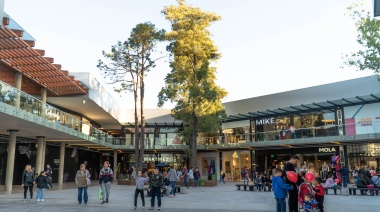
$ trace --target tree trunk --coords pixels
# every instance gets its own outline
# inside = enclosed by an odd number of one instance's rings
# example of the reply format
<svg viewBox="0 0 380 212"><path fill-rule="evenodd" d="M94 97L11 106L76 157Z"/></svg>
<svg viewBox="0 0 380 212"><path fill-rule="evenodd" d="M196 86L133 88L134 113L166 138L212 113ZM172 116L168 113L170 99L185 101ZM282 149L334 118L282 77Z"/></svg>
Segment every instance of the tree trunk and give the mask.
<svg viewBox="0 0 380 212"><path fill-rule="evenodd" d="M144 108L144 71L141 72L140 85L140 110L141 130L140 147L140 159L141 165L144 161L143 159L144 151L145 133L145 125Z"/></svg>
<svg viewBox="0 0 380 212"><path fill-rule="evenodd" d="M198 124L197 117L195 113L195 111L193 111L192 114L193 118L192 116L193 125L192 132L192 136L190 144L191 152L191 156L190 167L197 167L197 128Z"/></svg>
<svg viewBox="0 0 380 212"><path fill-rule="evenodd" d="M133 82L134 84L134 105L135 109L134 113L135 123L135 134L134 138L135 152L135 166L138 170L142 170L142 167L139 156L139 128L138 109L138 78L137 81Z"/></svg>

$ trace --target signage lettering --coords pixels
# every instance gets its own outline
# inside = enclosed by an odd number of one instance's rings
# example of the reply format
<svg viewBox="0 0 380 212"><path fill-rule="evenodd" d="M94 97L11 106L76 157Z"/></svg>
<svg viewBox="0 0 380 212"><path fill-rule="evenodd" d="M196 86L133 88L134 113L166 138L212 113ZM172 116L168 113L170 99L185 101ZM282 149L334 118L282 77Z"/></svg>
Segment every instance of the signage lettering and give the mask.
<svg viewBox="0 0 380 212"><path fill-rule="evenodd" d="M319 152L330 153L331 152L335 152L336 151L334 147L330 147L332 148L319 148Z"/></svg>
<svg viewBox="0 0 380 212"><path fill-rule="evenodd" d="M275 118L263 118L265 119L256 120L256 125L266 125L275 124Z"/></svg>
<svg viewBox="0 0 380 212"><path fill-rule="evenodd" d="M52 109L47 108L45 111L45 114L51 118L54 117L58 119L59 119L60 116L59 115L52 112Z"/></svg>

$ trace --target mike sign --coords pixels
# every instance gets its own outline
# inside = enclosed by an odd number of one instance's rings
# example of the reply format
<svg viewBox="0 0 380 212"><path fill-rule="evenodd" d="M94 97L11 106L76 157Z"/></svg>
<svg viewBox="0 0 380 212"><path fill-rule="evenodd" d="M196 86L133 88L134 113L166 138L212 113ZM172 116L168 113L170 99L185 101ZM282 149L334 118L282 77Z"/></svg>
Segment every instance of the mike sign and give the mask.
<svg viewBox="0 0 380 212"><path fill-rule="evenodd" d="M275 118L265 118L261 119L255 121L256 125L266 125L275 124Z"/></svg>

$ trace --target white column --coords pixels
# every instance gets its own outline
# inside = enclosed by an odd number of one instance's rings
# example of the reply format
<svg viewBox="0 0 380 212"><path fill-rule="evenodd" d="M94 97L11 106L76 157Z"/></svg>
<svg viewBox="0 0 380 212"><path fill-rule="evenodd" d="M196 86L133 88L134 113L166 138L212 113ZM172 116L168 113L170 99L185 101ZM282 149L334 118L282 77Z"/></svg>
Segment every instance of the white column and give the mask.
<svg viewBox="0 0 380 212"><path fill-rule="evenodd" d="M117 184L117 171L116 173L117 167L117 151L115 148L114 153L114 158L113 165L114 163L113 168L114 173L113 178L113 182Z"/></svg>
<svg viewBox="0 0 380 212"><path fill-rule="evenodd" d="M60 145L60 152L59 165L58 182L58 189L62 189L63 181L64 168L65 152L65 144L63 141Z"/></svg>
<svg viewBox="0 0 380 212"><path fill-rule="evenodd" d="M46 102L47 96L47 89L45 88L41 88L41 100L42 102Z"/></svg>
<svg viewBox="0 0 380 212"><path fill-rule="evenodd" d="M36 161L35 173L39 173L38 174L43 170L42 160L43 158L43 150L44 138L46 137L41 136L37 136L38 140L37 144L37 148Z"/></svg>
<svg viewBox="0 0 380 212"><path fill-rule="evenodd" d="M16 145L16 133L20 132L17 130L8 130L9 134L10 132L9 139L9 143L7 159L6 175L5 184L5 189L6 193L10 194L12 191L13 180L14 168L15 157Z"/></svg>

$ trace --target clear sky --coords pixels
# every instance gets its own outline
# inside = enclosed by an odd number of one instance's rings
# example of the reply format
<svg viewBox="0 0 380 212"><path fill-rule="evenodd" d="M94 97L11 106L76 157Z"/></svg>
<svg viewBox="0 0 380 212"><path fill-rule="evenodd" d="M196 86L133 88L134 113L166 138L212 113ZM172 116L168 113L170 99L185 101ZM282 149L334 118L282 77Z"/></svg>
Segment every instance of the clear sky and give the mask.
<svg viewBox="0 0 380 212"><path fill-rule="evenodd" d="M275 0L187 0L188 3L208 11L215 12L222 16L222 20L212 25L211 30L215 42L223 56L216 64L217 69L217 83L228 91L229 95L223 101L225 102L312 86L370 75L373 72L357 72L351 68L340 69L343 62L340 55L355 51L358 47L356 40L356 31L353 21L346 14L346 7L355 0L323 0L315 1L295 0L289 1ZM165 5L177 4L175 0L141 0L137 1L125 0L5 0L5 11L36 39L36 48L46 49L46 56L55 58L55 63L61 64L63 69L72 72L88 72L99 74L97 67L98 59L102 58L102 49L107 51L119 40L126 40L134 26L139 23L150 21L160 28L170 30L170 26L161 13ZM169 71L168 63L162 60L153 71L149 73L146 83L146 108L156 108L158 92L164 84L164 78ZM124 96L123 107L133 108L132 95ZM166 104L164 108L171 108L172 104ZM164 46L158 51L165 51Z"/></svg>

